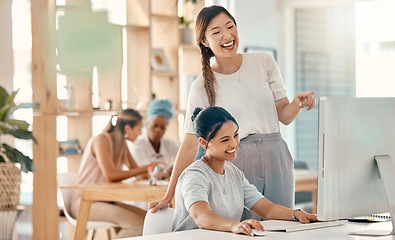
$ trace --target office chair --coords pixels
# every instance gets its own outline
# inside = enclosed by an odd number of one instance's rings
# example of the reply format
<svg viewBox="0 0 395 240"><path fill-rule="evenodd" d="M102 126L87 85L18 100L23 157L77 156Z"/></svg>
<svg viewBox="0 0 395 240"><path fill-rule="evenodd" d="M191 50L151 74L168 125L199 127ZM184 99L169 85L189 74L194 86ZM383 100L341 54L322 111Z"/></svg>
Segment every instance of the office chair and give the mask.
<svg viewBox="0 0 395 240"><path fill-rule="evenodd" d="M172 231L172 224L174 216L174 208L168 208L160 210L159 210L155 213L150 212L152 211L147 211L147 213L145 217L143 229L143 236L156 234L170 232Z"/></svg>
<svg viewBox="0 0 395 240"><path fill-rule="evenodd" d="M116 224L110 222L100 221L88 221L86 227L89 232L87 233L92 236L90 239L94 240L95 233L97 229L107 229L108 239L111 239L111 228L118 227ZM64 205L63 209L66 219L75 227L78 220L70 215L71 199L73 190L69 189L60 189ZM77 178L76 174L68 172L68 173L57 174L58 187L60 186L77 185Z"/></svg>

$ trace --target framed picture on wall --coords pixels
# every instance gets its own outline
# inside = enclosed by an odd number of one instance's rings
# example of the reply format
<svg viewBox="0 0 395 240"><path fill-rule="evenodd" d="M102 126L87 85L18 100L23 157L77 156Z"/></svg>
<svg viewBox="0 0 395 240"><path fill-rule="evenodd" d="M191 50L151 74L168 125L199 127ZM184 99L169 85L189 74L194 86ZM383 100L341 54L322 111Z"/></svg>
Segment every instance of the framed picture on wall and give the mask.
<svg viewBox="0 0 395 240"><path fill-rule="evenodd" d="M154 48L153 50L152 48L151 59L151 64L154 71L159 72L169 72L170 70L169 64L165 54L164 50L159 48Z"/></svg>
<svg viewBox="0 0 395 240"><path fill-rule="evenodd" d="M256 46L247 46L244 48L244 52L249 53L247 52L263 51L268 53L272 55L277 62L277 51L273 48L264 47Z"/></svg>

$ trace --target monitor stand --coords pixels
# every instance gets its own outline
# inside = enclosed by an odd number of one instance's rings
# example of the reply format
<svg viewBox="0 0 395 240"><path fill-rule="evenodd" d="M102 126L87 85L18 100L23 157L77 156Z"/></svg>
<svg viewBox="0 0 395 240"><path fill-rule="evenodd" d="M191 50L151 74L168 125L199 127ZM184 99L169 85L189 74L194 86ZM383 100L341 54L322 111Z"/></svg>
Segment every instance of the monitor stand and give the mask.
<svg viewBox="0 0 395 240"><path fill-rule="evenodd" d="M374 236L378 236L395 235L395 187L394 189L395 183L395 166L390 156L388 155L379 155L374 157L378 165L378 169L384 188L386 198L389 209L392 225L392 231L384 230L373 230L375 229L369 230L360 231L349 233L353 235Z"/></svg>

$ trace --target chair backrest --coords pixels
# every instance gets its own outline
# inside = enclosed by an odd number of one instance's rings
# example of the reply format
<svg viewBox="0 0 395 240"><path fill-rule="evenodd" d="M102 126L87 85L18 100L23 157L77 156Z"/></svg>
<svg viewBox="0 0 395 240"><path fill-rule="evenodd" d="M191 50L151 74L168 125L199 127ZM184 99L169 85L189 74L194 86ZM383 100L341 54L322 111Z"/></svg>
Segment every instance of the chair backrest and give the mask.
<svg viewBox="0 0 395 240"><path fill-rule="evenodd" d="M71 201L73 190L69 189L60 189L64 205L64 212L65 216L70 223L75 226L76 226L77 220L73 217L70 215ZM64 186L77 185L78 183L78 178L76 174L69 172L65 173L59 174L57 176L58 186ZM120 227L115 224L110 222L100 221L88 221L87 224L86 228L89 229L98 229L100 228L107 229L115 227Z"/></svg>
<svg viewBox="0 0 395 240"><path fill-rule="evenodd" d="M143 232L143 236L169 232L173 231L172 230L172 224L174 216L174 209L172 208L167 208L162 210L158 210L157 212L153 213L151 211L147 211L147 212L144 223Z"/></svg>
<svg viewBox="0 0 395 240"><path fill-rule="evenodd" d="M75 227L76 224L76 219L70 215L71 204L72 190L64 189L60 189L64 206L63 210L66 217ZM78 183L77 176L76 174L69 172L65 173L59 174L57 176L58 186L62 186L75 185Z"/></svg>

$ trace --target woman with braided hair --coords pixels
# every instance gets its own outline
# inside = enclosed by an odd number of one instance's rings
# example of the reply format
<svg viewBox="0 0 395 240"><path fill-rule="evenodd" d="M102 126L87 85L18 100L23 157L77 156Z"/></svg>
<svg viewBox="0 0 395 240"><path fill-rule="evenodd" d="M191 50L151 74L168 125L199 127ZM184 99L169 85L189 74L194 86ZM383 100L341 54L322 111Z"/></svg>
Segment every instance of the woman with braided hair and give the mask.
<svg viewBox="0 0 395 240"><path fill-rule="evenodd" d="M80 166L78 180L78 184L83 184L107 182L117 182L135 176L146 174L149 166L155 166L163 162L154 162L146 166L138 167L128 149L126 143L126 139L133 141L140 135L142 126L142 116L136 111L132 109L125 109L112 117L102 133L90 139L85 149ZM117 238L125 237L140 236L142 232L143 223L146 212L136 207L129 205L116 202L94 202L91 206L89 220L94 221L103 221L112 222L121 227L117 234ZM74 191L71 203L71 212L74 217L77 217L80 204L81 192ZM125 165L128 169L124 170Z"/></svg>
<svg viewBox="0 0 395 240"><path fill-rule="evenodd" d="M194 134L191 117L194 109L198 107L203 109L209 106L221 106L233 115L239 121L240 146L238 150L237 157L233 162L245 175L249 182L256 186L263 195L272 202L281 205L292 208L294 203L294 190L293 161L287 146L281 136L279 122L288 125L297 117L302 108L306 107L309 112L315 105L314 92L302 92L297 94L291 104L287 97L285 87L277 65L273 57L265 52L238 53L239 40L236 22L232 15L224 8L220 6L213 5L202 9L196 18L196 39L202 55L202 75L193 82L189 95L186 113L185 128L186 133L175 161L171 179L166 196L160 201L150 203L152 213L168 205L173 197L178 177L184 169L194 161L198 147L198 142ZM241 219L259 218L252 213L246 211ZM215 60L211 66L210 62L214 56Z"/></svg>

